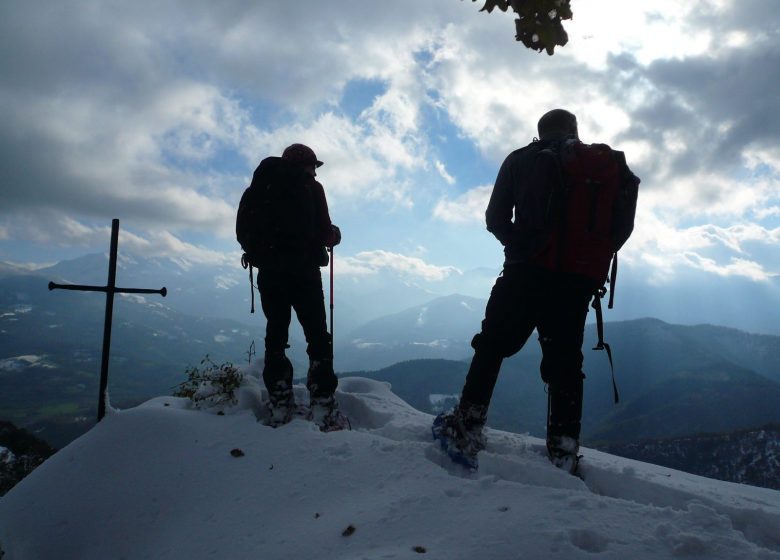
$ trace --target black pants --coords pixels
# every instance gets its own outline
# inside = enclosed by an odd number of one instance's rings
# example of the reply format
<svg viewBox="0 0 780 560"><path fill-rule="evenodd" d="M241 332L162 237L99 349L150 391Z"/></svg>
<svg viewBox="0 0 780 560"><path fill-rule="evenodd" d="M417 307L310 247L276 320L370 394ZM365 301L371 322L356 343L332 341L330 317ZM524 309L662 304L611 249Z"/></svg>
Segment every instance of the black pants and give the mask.
<svg viewBox="0 0 780 560"><path fill-rule="evenodd" d="M481 405L489 405L503 359L519 351L536 328L543 355L540 368L542 379L548 386L550 402L550 414L548 418L548 435L566 435L579 439L582 410L583 378L582 365L583 361L582 348L584 328L590 299L595 289L593 281L579 276L555 273L528 264L515 264L506 266L494 285L487 306L481 332L474 337L472 344L475 351L462 394L462 400Z"/></svg>
<svg viewBox="0 0 780 560"><path fill-rule="evenodd" d="M316 385L318 396L333 394L338 382L332 367L332 346L331 337L327 330L322 282L319 268L316 264L286 263L279 263L267 266L261 266L258 270L257 280L261 299L262 308L267 320L265 344L266 355L281 355L288 347L288 331L291 320L291 314L294 309L303 329L307 344L307 353L311 361L327 362L322 366L309 369L308 386ZM267 367L264 376L265 385L270 391L282 377L289 375L291 379L285 379L291 386L293 373L281 368L277 371Z"/></svg>

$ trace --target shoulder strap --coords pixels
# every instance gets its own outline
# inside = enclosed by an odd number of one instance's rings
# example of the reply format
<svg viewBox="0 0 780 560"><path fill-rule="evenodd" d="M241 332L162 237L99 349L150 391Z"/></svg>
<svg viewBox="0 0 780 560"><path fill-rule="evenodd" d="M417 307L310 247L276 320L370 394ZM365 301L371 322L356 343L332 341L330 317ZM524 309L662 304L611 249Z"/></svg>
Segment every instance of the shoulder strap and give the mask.
<svg viewBox="0 0 780 560"><path fill-rule="evenodd" d="M608 309L612 309L614 304L615 291L617 278L618 258L617 252L615 252L612 257L611 269L608 282L610 286L610 295L608 305Z"/></svg>
<svg viewBox="0 0 780 560"><path fill-rule="evenodd" d="M597 345L592 350L605 350L608 357L612 378L614 400L615 404L619 403L619 395L615 378L612 353L610 345L604 342L604 332L601 299L606 293L605 288L601 287L595 291L591 306L596 311L596 319L598 339Z"/></svg>
<svg viewBox="0 0 780 560"><path fill-rule="evenodd" d="M563 165L561 153L562 143L546 141L543 146L541 140L536 144L539 148L534 156L536 158L535 164L539 164L541 157L546 160L545 178L548 182L547 187L549 188L543 220L544 226L547 231L547 235L550 240L558 240L549 247L553 253L549 264L556 269L560 269L560 262L562 255L560 241L566 236L567 222L565 218L566 208L566 200L568 193L565 172Z"/></svg>

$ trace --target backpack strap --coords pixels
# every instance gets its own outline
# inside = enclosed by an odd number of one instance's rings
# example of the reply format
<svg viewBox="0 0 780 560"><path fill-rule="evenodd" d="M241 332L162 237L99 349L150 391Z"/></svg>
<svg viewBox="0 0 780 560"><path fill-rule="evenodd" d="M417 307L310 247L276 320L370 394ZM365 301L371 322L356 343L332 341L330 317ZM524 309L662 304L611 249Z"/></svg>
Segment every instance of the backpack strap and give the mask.
<svg viewBox="0 0 780 560"><path fill-rule="evenodd" d="M604 342L603 331L604 333L601 299L606 293L606 289L603 286L594 292L594 297L591 305L596 313L596 319L598 339L597 345L592 350L606 350L611 370L614 398L615 404L619 403L619 395L615 379L612 353L610 345Z"/></svg>
<svg viewBox="0 0 780 560"><path fill-rule="evenodd" d="M618 259L617 252L615 252L612 257L612 262L609 280L610 290L609 288L610 295L608 303L608 309L612 309L614 302L616 281L617 277Z"/></svg>
<svg viewBox="0 0 780 560"><path fill-rule="evenodd" d="M552 152L556 163L555 167L557 182L550 191L548 197L545 214L545 222L548 227L551 223L554 224L555 231L549 231L548 234L556 236L557 241L553 249L555 251L553 263L556 271L561 269L562 250L561 242L565 237L567 225L567 220L565 219L566 203L566 198L568 194L567 182L566 178L561 154L562 148L562 142L556 142L537 152L537 158L542 151Z"/></svg>
<svg viewBox="0 0 780 560"><path fill-rule="evenodd" d="M246 253L244 253L241 258L241 264L244 269L249 269L250 288L251 298L251 308L250 313L255 313L254 296L254 292L255 286L253 274L253 266L249 261Z"/></svg>

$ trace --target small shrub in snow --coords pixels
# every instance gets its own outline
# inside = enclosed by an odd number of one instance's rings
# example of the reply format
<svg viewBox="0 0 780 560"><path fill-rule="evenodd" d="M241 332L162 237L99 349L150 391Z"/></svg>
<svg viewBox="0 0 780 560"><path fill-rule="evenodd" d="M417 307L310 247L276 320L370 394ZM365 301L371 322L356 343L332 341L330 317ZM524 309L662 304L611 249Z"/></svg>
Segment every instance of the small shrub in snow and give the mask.
<svg viewBox="0 0 780 560"><path fill-rule="evenodd" d="M197 408L211 408L226 405L237 405L236 391L240 386L243 380L243 375L231 362L225 362L218 366L207 354L200 363L200 367L190 367L185 370L188 379L177 386L173 396L189 398Z"/></svg>

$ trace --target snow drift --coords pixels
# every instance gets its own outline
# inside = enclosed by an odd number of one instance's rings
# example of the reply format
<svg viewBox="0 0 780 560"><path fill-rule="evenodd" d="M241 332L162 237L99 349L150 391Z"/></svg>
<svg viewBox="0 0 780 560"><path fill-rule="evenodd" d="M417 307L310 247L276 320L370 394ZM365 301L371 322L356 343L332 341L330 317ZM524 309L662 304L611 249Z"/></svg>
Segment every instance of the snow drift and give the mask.
<svg viewBox="0 0 780 560"><path fill-rule="evenodd" d="M0 500L0 544L7 560L85 559L250 559L312 558L561 559L591 558L648 560L685 557L716 559L780 559L780 492L716 481L583 449L583 481L553 468L544 455L543 440L489 429L487 450L480 455L480 471L472 475L450 462L430 437L431 416L413 409L391 392L389 385L362 378L342 378L337 397L352 421L353 431L324 434L302 418L275 430L258 423L264 390L251 374L240 390L238 404L221 415L192 408L189 400L161 396L133 409L112 412L99 425L48 460ZM306 389L296 386L296 397L306 399Z"/></svg>

